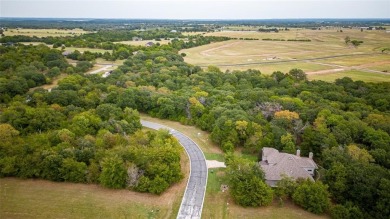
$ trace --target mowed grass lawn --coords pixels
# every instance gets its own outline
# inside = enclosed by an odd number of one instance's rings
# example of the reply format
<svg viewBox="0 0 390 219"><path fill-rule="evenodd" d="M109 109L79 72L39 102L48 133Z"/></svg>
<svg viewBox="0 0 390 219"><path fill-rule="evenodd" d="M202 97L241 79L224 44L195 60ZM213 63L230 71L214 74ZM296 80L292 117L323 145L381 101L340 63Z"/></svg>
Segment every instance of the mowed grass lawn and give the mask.
<svg viewBox="0 0 390 219"><path fill-rule="evenodd" d="M91 185L67 183L59 183L42 180L21 179L13 178L2 178L0 181L0 189L1 193L0 200L0 218L175 218L181 200L164 199L164 195L160 196L155 196L147 194L137 193L125 190L114 190L106 189L96 185Z"/></svg>
<svg viewBox="0 0 390 219"><path fill-rule="evenodd" d="M6 36L22 35L29 36L43 37L54 36L52 37L59 36L72 36L79 35L87 33L91 33L90 32L82 30L83 29L71 29L67 30L61 29L33 29L23 28L19 28L17 29L6 29L8 30L4 32L5 37Z"/></svg>
<svg viewBox="0 0 390 219"><path fill-rule="evenodd" d="M278 33L261 33L254 31L226 31L210 33L204 35L225 36L237 38L253 38L261 40L231 40L183 50L179 51L186 53L185 61L192 64L204 67L211 65L215 65L221 68L221 70L236 70L257 69L266 74L270 74L275 71L287 72L293 68L299 68L307 72L311 72L336 69L343 67L365 66L361 71L365 69L382 71L388 69L390 64L390 54L382 54L381 49L386 48L390 48L390 34L383 31L362 31L355 29L343 29L343 32L337 32L337 29L319 30L292 29L289 31L281 31ZM348 35L351 39L363 40L365 42L356 48L345 44L344 39ZM310 39L312 42L276 41L263 41L264 38L279 39ZM314 58L321 58L318 60L310 60ZM314 77L323 77L323 74ZM343 55L340 57L332 57ZM370 81L377 81L373 79Z"/></svg>

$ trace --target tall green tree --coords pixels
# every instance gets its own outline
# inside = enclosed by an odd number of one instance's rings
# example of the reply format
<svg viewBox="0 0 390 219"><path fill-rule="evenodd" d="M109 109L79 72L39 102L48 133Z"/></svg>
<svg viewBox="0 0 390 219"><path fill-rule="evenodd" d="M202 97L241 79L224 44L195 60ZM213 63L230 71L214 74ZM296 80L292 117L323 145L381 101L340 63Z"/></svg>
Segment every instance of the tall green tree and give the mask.
<svg viewBox="0 0 390 219"><path fill-rule="evenodd" d="M228 166L227 172L227 176L229 180L230 190L232 196L235 202L240 205L245 206L264 206L268 205L272 202L273 198L273 190L269 186L265 184L264 179L264 174L256 163L254 163L241 159L237 158L233 158Z"/></svg>
<svg viewBox="0 0 390 219"><path fill-rule="evenodd" d="M119 157L120 156L114 155L104 158L101 163L102 170L101 174L99 178L100 183L104 186L110 188L118 189L126 187L127 173L123 160Z"/></svg>
<svg viewBox="0 0 390 219"><path fill-rule="evenodd" d="M294 202L302 207L307 210L314 213L319 214L323 213L329 209L330 203L329 194L327 188L327 186L320 182L314 182L310 180L305 180L298 186L294 193L292 197Z"/></svg>

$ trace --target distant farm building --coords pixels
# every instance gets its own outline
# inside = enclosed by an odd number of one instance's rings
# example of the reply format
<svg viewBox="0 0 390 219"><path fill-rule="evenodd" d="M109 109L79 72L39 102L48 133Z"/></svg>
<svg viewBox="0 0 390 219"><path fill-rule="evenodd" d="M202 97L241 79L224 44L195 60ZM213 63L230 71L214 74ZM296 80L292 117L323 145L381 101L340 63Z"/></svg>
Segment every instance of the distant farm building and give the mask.
<svg viewBox="0 0 390 219"><path fill-rule="evenodd" d="M109 71L105 72L102 76L103 78L107 78L112 72L113 71Z"/></svg>
<svg viewBox="0 0 390 219"><path fill-rule="evenodd" d="M296 155L286 153L282 153L277 150L273 148L264 147L262 150L262 159L259 163L261 167L265 174L265 179L267 184L272 187L275 187L278 181L279 181L285 176L295 179L301 178L305 179L309 179L313 181L314 171L318 168L316 164L313 160L313 153L310 152L309 157L300 157L300 150L298 150Z"/></svg>
<svg viewBox="0 0 390 219"><path fill-rule="evenodd" d="M149 42L144 45L147 47L149 47L155 45L153 42Z"/></svg>
<svg viewBox="0 0 390 219"><path fill-rule="evenodd" d="M3 43L2 45L7 46L14 46L14 43L12 42L5 42L7 43Z"/></svg>

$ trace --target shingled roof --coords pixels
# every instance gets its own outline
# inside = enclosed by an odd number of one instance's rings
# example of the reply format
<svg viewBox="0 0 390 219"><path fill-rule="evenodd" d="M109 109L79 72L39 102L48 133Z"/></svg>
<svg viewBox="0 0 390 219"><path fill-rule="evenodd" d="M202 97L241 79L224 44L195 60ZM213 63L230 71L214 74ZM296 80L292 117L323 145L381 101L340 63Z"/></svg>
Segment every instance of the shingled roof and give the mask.
<svg viewBox="0 0 390 219"><path fill-rule="evenodd" d="M312 158L302 157L295 155L286 153L282 153L275 149L266 147L262 151L262 160L260 163L260 165L263 170L265 174L265 179L268 181L277 181L281 180L283 175L294 178L294 179L301 178L308 178L313 180L314 171L317 167L315 163ZM311 169L313 172L310 173Z"/></svg>

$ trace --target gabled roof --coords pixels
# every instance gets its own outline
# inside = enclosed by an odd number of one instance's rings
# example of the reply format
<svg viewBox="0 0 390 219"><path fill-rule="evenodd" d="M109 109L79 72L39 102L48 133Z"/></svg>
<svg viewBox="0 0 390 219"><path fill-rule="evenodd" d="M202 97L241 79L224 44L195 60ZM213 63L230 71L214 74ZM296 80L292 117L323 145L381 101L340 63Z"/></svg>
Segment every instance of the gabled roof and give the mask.
<svg viewBox="0 0 390 219"><path fill-rule="evenodd" d="M314 161L310 158L302 157L291 154L285 153L281 153L277 150L273 148L269 148L265 147L262 151L263 151L262 160L260 163L260 165L263 170L265 174L265 180L281 180L283 175L297 179L298 178L308 178L313 179L310 173L305 169L316 169L317 167Z"/></svg>
<svg viewBox="0 0 390 219"><path fill-rule="evenodd" d="M155 44L153 42L149 42L144 45L148 46L153 46Z"/></svg>

